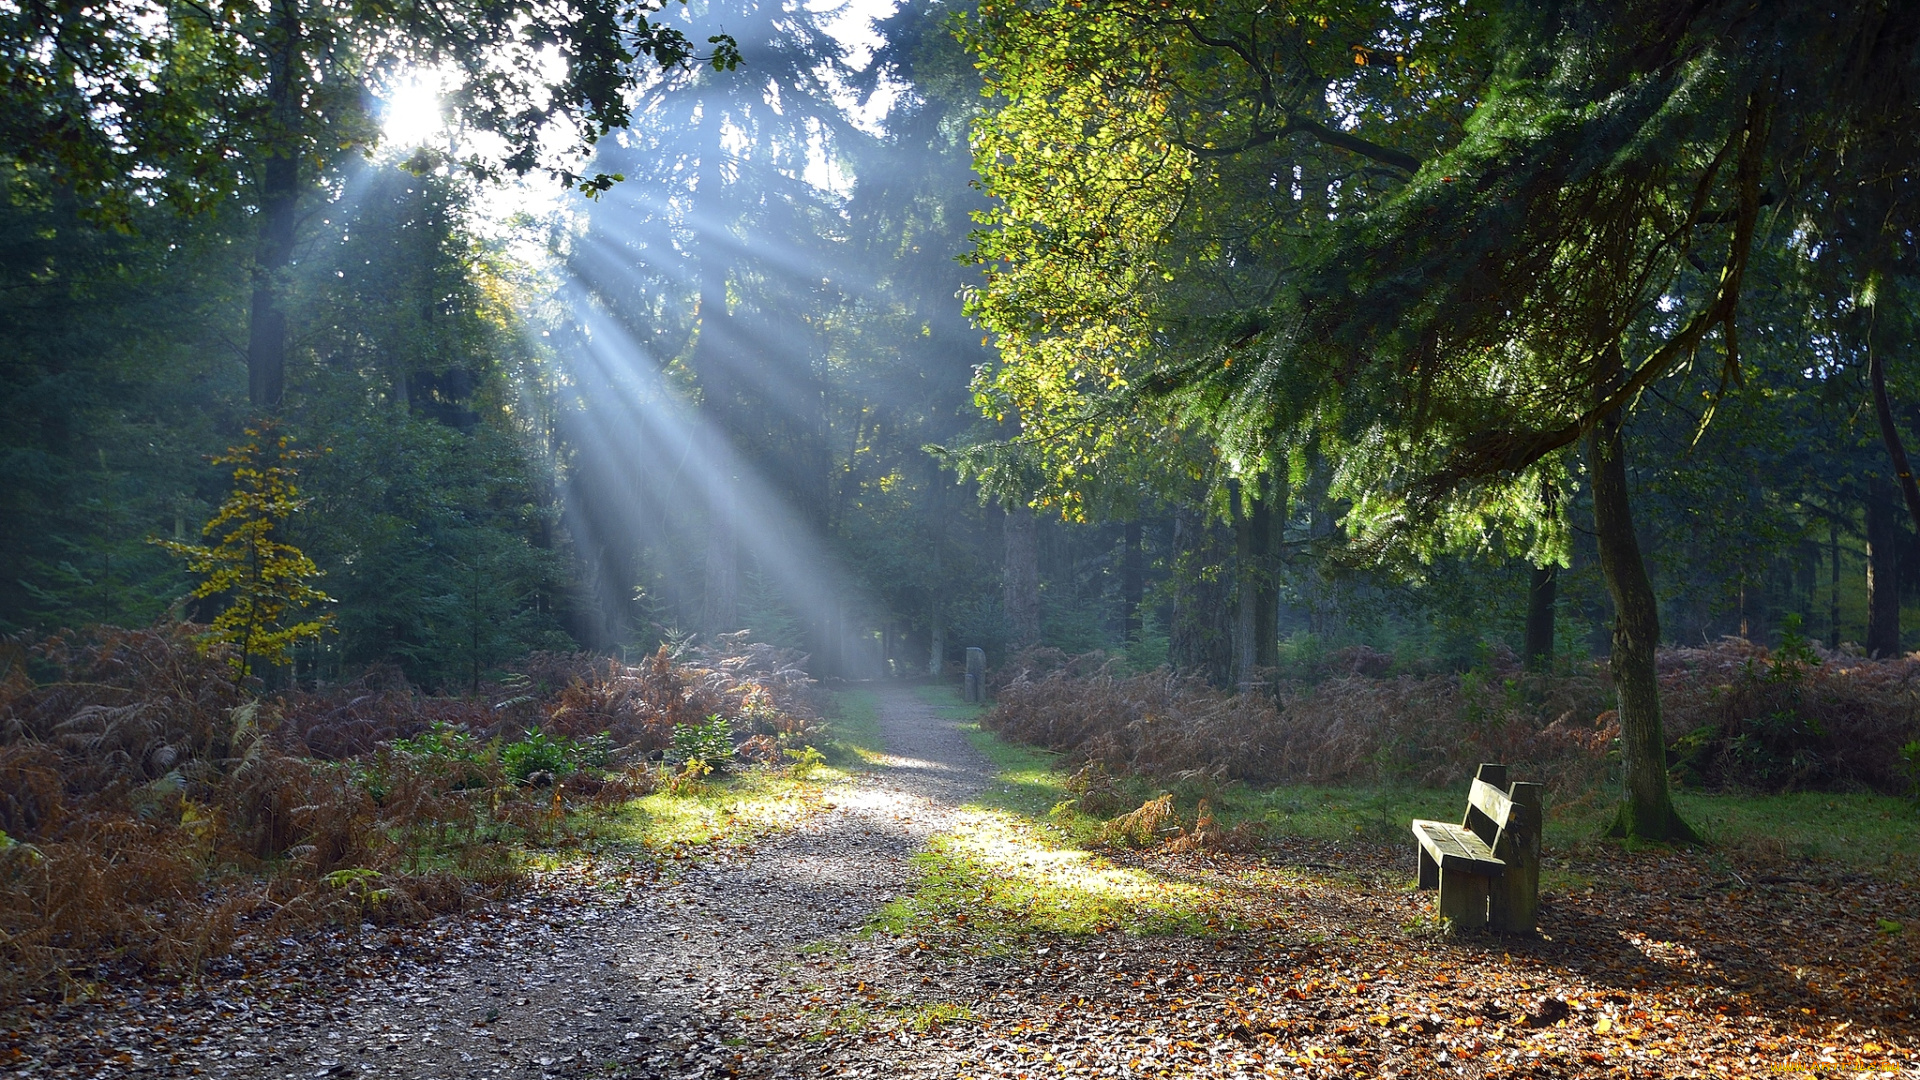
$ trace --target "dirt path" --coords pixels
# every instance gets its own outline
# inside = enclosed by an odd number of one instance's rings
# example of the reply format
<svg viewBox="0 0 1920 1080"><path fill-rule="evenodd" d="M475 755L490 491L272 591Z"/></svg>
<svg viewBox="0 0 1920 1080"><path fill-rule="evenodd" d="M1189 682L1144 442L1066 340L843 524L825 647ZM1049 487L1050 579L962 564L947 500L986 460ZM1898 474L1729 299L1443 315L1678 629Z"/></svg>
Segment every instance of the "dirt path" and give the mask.
<svg viewBox="0 0 1920 1080"><path fill-rule="evenodd" d="M878 712L888 757L857 784L830 797L828 812L747 851L724 852L670 881L601 866L546 883L515 903L398 933L368 926L324 938L316 947L244 957L215 990L137 994L48 1016L42 1038L29 1038L19 1075L208 1075L247 1078L366 1075L427 1078L619 1076L795 1075L829 1048L803 1039L793 1046L757 1019L773 1009L782 1021L805 1015L809 967L843 966L851 952L892 962L891 941L862 941L852 933L909 882L908 855L989 779L986 765L955 725L906 688L882 687Z"/></svg>

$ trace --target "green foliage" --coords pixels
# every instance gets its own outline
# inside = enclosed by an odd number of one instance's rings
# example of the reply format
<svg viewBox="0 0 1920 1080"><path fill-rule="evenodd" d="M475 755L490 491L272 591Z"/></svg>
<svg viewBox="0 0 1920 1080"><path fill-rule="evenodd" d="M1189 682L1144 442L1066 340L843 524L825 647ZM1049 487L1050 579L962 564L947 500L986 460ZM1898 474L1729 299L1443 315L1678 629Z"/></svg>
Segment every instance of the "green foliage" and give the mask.
<svg viewBox="0 0 1920 1080"><path fill-rule="evenodd" d="M484 788L494 781L500 757L498 740L482 742L465 730L436 721L428 730L414 737L394 740L392 748L396 754L423 759L452 775L451 786L456 790ZM375 778L369 775L366 782L375 783Z"/></svg>
<svg viewBox="0 0 1920 1080"><path fill-rule="evenodd" d="M724 717L714 713L703 723L683 723L675 726L667 755L669 760L676 762L700 762L715 770L724 770L733 759L734 749L730 725Z"/></svg>
<svg viewBox="0 0 1920 1080"><path fill-rule="evenodd" d="M428 730L414 737L398 739L393 742L393 749L399 752L458 761L478 761L488 748L465 730L436 720Z"/></svg>
<svg viewBox="0 0 1920 1080"><path fill-rule="evenodd" d="M606 733L579 740L550 736L535 729L516 741L505 745L499 752L500 762L509 776L520 782L527 782L538 773L545 773L550 780L566 776L582 769L602 768L611 761L612 745Z"/></svg>
<svg viewBox="0 0 1920 1080"><path fill-rule="evenodd" d="M820 751L810 745L797 748L786 748L782 750L783 755L790 760L786 770L797 779L805 780L810 779L817 775L824 765L826 758Z"/></svg>
<svg viewBox="0 0 1920 1080"><path fill-rule="evenodd" d="M765 575L757 572L745 573L739 613L742 625L748 630L752 641L784 648L802 648L804 644L800 623L788 606L784 604Z"/></svg>
<svg viewBox="0 0 1920 1080"><path fill-rule="evenodd" d="M612 761L613 745L607 733L576 740L563 736L553 737L535 728L513 742L479 740L463 729L436 722L425 733L393 741L392 748L396 753L439 763L456 773L455 789L486 784L485 766L496 763L511 780L526 783L538 773L545 773L549 782L585 769L603 769Z"/></svg>
<svg viewBox="0 0 1920 1080"><path fill-rule="evenodd" d="M334 870L322 876L322 884L345 893L365 912L371 911L394 897L393 890L376 885L383 878L379 871L363 867L353 867Z"/></svg>
<svg viewBox="0 0 1920 1080"><path fill-rule="evenodd" d="M707 38L712 53L702 58L686 34L639 6L585 13L530 0L445 6L425 21L406 6L286 4L269 8L220 0L186 9L153 0L133 2L64 14L26 7L0 21L0 55L6 56L3 109L6 152L90 204L102 219L123 223L149 201L217 208L226 198L259 196L251 184L268 148L296 168L375 145L380 135L364 79L425 66L457 75L463 90L448 97L460 124L495 135L501 150L491 155L470 152L456 167L482 176L521 175L540 167L569 186L604 191L614 177L582 177L569 168L577 154L630 119L630 92L656 73L698 61L729 71L740 63L739 47L724 33ZM556 134L576 142L560 155L552 153Z"/></svg>
<svg viewBox="0 0 1920 1080"><path fill-rule="evenodd" d="M1777 681L1798 681L1804 678L1808 670L1822 663L1811 642L1803 633L1803 618L1797 613L1789 613L1782 621L1780 644L1773 652L1773 663L1767 677Z"/></svg>
<svg viewBox="0 0 1920 1080"><path fill-rule="evenodd" d="M12 631L103 622L142 626L161 616L187 587L177 560L146 540L157 533L185 541L222 498L225 477L207 459L230 441L242 419L226 407L235 372L215 329L228 317L240 276L231 264L231 222L218 216L183 223L163 207L141 208L132 234L101 228L83 220L71 201L36 196L32 171L8 169L0 180L0 324L6 327L9 362L0 366L0 626Z"/></svg>
<svg viewBox="0 0 1920 1080"><path fill-rule="evenodd" d="M550 359L529 343L515 306L521 296L508 268L470 233L464 190L450 181L386 166L358 176L355 211L327 224L326 244L300 280L301 311L313 326L292 375L304 401L303 422L336 449L309 469L305 479L315 507L309 550L327 572L338 605L337 634L320 663L326 674L345 675L375 663L395 663L415 684L477 692L490 671L531 649L571 650L559 619L568 568L557 547L558 480L543 384L551 376Z"/></svg>
<svg viewBox="0 0 1920 1080"><path fill-rule="evenodd" d="M1909 797L1920 802L1920 740L1913 740L1903 745L1899 751L1902 769L1909 783Z"/></svg>
<svg viewBox="0 0 1920 1080"><path fill-rule="evenodd" d="M246 428L247 441L212 459L217 464L233 464L233 491L201 532L215 541L210 545L192 545L170 540L153 541L186 560L189 571L202 578L191 594L196 599L221 598L225 605L211 622L207 640L233 646L232 666L236 680L252 675L255 661L273 667L284 665L297 642L317 637L333 619L331 614L309 612L333 599L308 583L322 572L301 549L280 538L288 533L292 516L306 505L292 481L297 474L294 462L314 455L290 449L290 441L270 419Z"/></svg>

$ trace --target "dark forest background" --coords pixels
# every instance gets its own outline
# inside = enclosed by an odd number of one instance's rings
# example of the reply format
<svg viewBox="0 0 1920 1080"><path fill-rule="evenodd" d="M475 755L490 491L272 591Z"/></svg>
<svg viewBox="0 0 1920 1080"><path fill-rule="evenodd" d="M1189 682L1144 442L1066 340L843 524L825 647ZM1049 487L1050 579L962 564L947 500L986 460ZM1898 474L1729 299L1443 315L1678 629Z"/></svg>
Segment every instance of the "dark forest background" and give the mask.
<svg viewBox="0 0 1920 1080"><path fill-rule="evenodd" d="M307 507L288 524L334 599L335 631L299 647L288 679L332 681L384 664L430 690L476 691L509 661L532 650L632 651L732 631L807 650L820 677L951 672L968 645L996 661L1031 644L1205 671L1218 684L1361 644L1416 665L1466 668L1523 645L1531 597L1537 625L1546 575L1497 544L1423 563L1358 559L1344 541L1344 504L1327 494L1335 462L1296 454L1282 501L1245 499L1206 470L1112 483L1078 521L1011 488L961 478L949 450L1000 438L970 387L993 354L962 310L977 210L968 127L984 103L973 62L952 34L949 4L913 0L877 26L881 48L855 68L815 15L795 4L741 4L727 18L746 60L739 71L687 70L653 84L631 129L602 141L594 167L626 178L595 201L568 193L552 213L504 220L487 210L481 183L414 147L332 155L301 202L286 288L290 332L283 423L301 447L326 451L300 465ZM26 161L0 174L0 631L204 618L181 562L150 540L195 538L231 484L209 457L238 440L251 412L245 364L254 213L240 197L186 211L164 200L135 201L114 221ZM1709 366L1662 381L1632 419L1630 482L1669 641L1777 640L1791 618L1813 639L1886 653L1904 649L1920 563L1873 421L1855 308L1822 290L1788 244L1752 269L1745 383L1725 389ZM1573 535L1569 561L1551 577L1552 652L1563 660L1605 652L1611 612L1595 563L1586 490L1576 475L1564 513ZM1898 419L1912 431L1919 419L1901 351L1890 364ZM1703 431L1705 398L1724 391Z"/></svg>

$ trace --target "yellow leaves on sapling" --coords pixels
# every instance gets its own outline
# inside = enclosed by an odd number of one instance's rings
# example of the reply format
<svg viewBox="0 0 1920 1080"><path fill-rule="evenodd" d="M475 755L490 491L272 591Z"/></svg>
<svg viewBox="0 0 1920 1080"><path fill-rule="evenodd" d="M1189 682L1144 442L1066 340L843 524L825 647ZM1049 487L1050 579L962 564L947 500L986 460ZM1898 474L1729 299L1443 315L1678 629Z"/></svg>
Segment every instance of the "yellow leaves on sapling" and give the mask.
<svg viewBox="0 0 1920 1080"><path fill-rule="evenodd" d="M315 453L292 449L290 437L276 431L276 421L264 420L245 428L245 441L212 458L213 463L233 465L233 489L201 533L210 542L196 545L161 538L150 541L185 559L188 571L201 579L189 595L197 599L224 597L227 603L210 625L202 646L224 643L235 647L231 660L236 680L250 676L256 663L284 665L295 643L319 636L330 624L332 615L314 610L333 599L309 583L324 573L300 548L284 539L290 518L306 505L294 483L297 462Z"/></svg>

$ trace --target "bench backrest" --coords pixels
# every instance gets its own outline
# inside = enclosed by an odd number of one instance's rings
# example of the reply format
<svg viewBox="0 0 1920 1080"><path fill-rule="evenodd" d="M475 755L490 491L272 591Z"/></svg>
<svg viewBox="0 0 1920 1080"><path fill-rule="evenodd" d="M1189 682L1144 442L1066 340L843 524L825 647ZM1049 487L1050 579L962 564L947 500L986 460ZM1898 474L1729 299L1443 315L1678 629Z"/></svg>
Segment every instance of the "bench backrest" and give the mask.
<svg viewBox="0 0 1920 1080"><path fill-rule="evenodd" d="M1471 786L1463 825L1481 839L1505 865L1503 873L1489 882L1489 921L1498 930L1533 931L1537 917L1541 832L1544 819L1544 786L1534 783L1510 783L1506 765L1482 764Z"/></svg>
<svg viewBox="0 0 1920 1080"><path fill-rule="evenodd" d="M1507 794L1508 770L1504 764L1481 764L1471 786L1465 818L1462 823L1491 848L1500 830L1505 827L1512 812L1512 801Z"/></svg>
<svg viewBox="0 0 1920 1080"><path fill-rule="evenodd" d="M1542 805L1540 785L1527 783L1508 784L1508 767L1497 764L1482 764L1472 784L1463 825L1496 851L1502 846L1499 841L1503 832L1528 834L1532 845L1537 850Z"/></svg>

